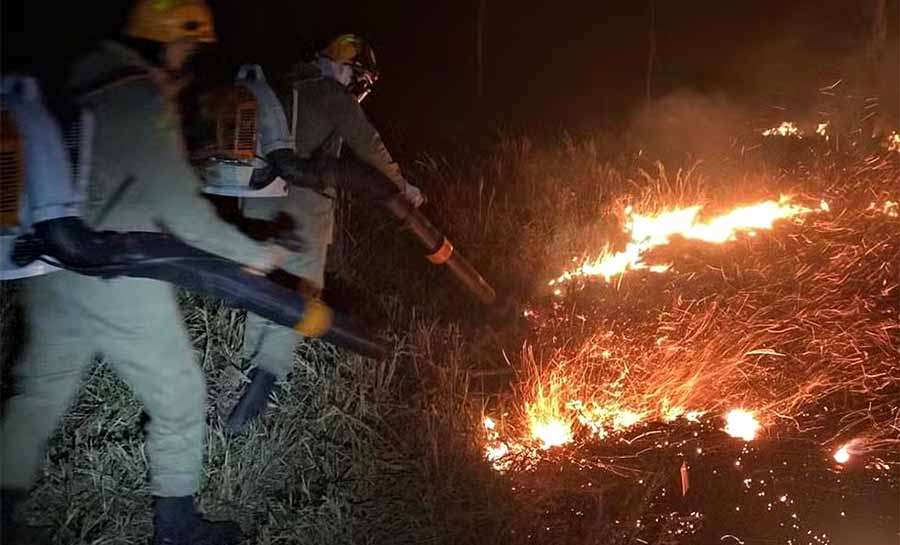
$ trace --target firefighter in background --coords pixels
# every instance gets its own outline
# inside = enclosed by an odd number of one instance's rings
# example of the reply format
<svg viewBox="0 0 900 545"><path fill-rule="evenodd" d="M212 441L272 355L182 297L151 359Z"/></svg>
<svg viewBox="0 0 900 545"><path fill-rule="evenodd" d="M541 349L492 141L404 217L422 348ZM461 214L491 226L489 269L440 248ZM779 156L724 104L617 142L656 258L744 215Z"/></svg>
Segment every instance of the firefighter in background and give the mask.
<svg viewBox="0 0 900 545"><path fill-rule="evenodd" d="M61 271L25 280L23 292L28 328L27 345L15 371L16 394L8 401L0 428L3 528L4 542L14 542L29 529L13 524L13 510L34 483L42 462L45 444L76 397L81 382L94 357L100 354L131 388L149 416L146 443L154 508L154 545L219 545L241 541L240 527L230 522L208 522L197 513L193 502L201 481L206 425L206 387L186 334L172 285L149 279L115 278L107 280ZM121 38L101 43L98 48L75 64L69 91L81 106L93 109L96 124L91 179L84 219L95 230L169 232L193 246L231 259L262 275L276 267L283 257L281 249L254 242L217 217L211 205L198 194L199 182L186 159L173 95L177 92L177 77L200 43L215 41L211 10L202 0L137 0Z"/></svg>
<svg viewBox="0 0 900 545"><path fill-rule="evenodd" d="M293 101L292 122L296 153L302 158L339 157L345 147L362 161L378 169L400 187L406 198L418 207L426 200L418 188L406 181L374 126L370 123L360 105L378 79L375 54L366 41L356 35L346 34L336 38L310 62L299 64L293 75ZM333 187L321 192L292 186L287 197L245 199L242 211L247 218L270 221L286 215L293 221L293 237L299 244L282 268L306 281L301 291L317 293L323 290L327 251L333 240L337 194ZM293 367L297 340L294 332L248 312L243 343L243 358L249 364L251 381L226 421L226 432L237 435L254 419L263 413L277 381L285 379Z"/></svg>

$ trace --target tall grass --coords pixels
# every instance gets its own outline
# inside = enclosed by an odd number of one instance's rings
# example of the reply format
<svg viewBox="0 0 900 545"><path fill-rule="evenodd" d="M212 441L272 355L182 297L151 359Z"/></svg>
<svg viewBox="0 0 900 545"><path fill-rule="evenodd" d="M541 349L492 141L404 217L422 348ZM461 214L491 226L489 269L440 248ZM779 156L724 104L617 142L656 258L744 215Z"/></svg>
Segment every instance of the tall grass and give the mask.
<svg viewBox="0 0 900 545"><path fill-rule="evenodd" d="M721 365L765 344L797 365L825 365L837 358L849 359L861 340L886 351L898 346L894 329L871 334L871 304L897 303L897 220L864 210L864 202L900 197L897 157L867 163L865 158L811 154L797 171L746 164L689 163L681 168L660 164L602 141L563 136L555 145L535 145L526 138L502 137L490 152L462 163L425 155L411 167L411 173L431 199L426 211L503 295L504 302L488 312L469 299L445 272L428 264L396 224L354 205L348 261L333 282L356 294L344 303L376 325L396 349L383 361L364 360L317 341L303 342L297 352L295 371L272 402L269 414L243 437L227 440L219 427L246 379L240 353L244 314L213 301L184 294L183 314L210 388L210 426L202 505L213 516L240 520L251 544L414 543L636 543L640 534L610 529L611 517L637 521L664 483L651 480L641 491L600 486L616 468L593 464L596 488L584 488L584 464L569 451L550 452L535 472L500 474L484 458L483 414L498 415L505 433L523 435L530 388L558 363L577 361L585 375L583 396L594 395L618 375L618 369L584 348L592 343L609 345L617 362L634 362L651 375L686 360L704 362L703 379L724 388L740 383L757 392L774 386L734 375ZM26 509L28 518L55 526L57 543L126 544L147 539L151 528L145 459L141 444L142 411L125 386L100 362L88 379L76 405L49 444L46 467ZM626 202L647 210L682 204L709 204L712 210L784 191L844 203L830 221L737 245L727 255L689 246L675 248L678 273L660 278L635 277L615 286L591 286L563 300L552 299L547 283L578 258L587 257L607 244L621 242L622 211ZM4 377L8 377L16 322L10 318L14 291L3 285ZM777 383L780 413L802 406L808 392L789 379ZM889 381L868 384L886 405L899 382L897 361L884 359ZM848 330L826 310L846 302L862 328ZM814 395L842 394L857 365L848 362L843 379L822 386ZM823 283L829 288L815 297L796 299L798 290ZM796 328L796 337L769 339L775 327ZM664 333L678 350L661 354L656 341ZM848 414L847 429L859 430L865 413ZM890 436L891 423L881 416L879 437ZM742 304L748 296L765 303L765 311ZM638 395L650 395L637 379L627 385ZM738 330L749 331L739 342L720 334ZM654 543L676 543L661 529ZM523 318L525 309L538 312L539 323ZM758 356L752 366L779 364ZM821 337L824 331L830 348L815 344Z"/></svg>

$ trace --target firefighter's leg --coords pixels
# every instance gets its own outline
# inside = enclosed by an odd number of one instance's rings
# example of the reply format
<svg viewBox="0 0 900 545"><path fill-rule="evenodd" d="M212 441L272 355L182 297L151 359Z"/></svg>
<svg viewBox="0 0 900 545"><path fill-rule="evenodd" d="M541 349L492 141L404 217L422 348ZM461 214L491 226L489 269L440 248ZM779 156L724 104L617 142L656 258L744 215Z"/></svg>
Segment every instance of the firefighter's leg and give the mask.
<svg viewBox="0 0 900 545"><path fill-rule="evenodd" d="M328 246L331 241L333 228L333 200L310 190L293 188L289 197L290 201L285 204L285 210L295 221L295 236L299 241L303 250L291 254L281 267L301 280L301 284L295 288L306 297L317 296L324 284L324 272ZM279 380L283 380L293 368L295 347L298 340L296 332L248 312L242 354L249 367L261 369L273 375Z"/></svg>
<svg viewBox="0 0 900 545"><path fill-rule="evenodd" d="M285 379L292 369L294 361L294 352L298 338L297 334L290 328L285 327L252 313L248 312L246 322L242 352L243 359L249 368L260 368L276 376L279 381Z"/></svg>
<svg viewBox="0 0 900 545"><path fill-rule="evenodd" d="M227 419L226 430L231 435L241 433L248 424L264 413L277 381L284 380L293 369L296 346L299 338L293 330L276 324L249 312L246 322L242 354L245 362L251 369L249 374L251 381ZM297 291L308 297L316 297L324 285L324 271L328 244L331 240L333 227L333 200L308 189L292 188L284 209L293 218L295 225L294 237L301 243L302 250L291 255L281 267L301 279L301 284L297 286Z"/></svg>
<svg viewBox="0 0 900 545"><path fill-rule="evenodd" d="M324 275L328 248L334 238L335 208L336 199L334 191L326 195L307 189L299 189L290 193L285 209L296 222L296 235L303 247L303 251L294 255L282 266L285 270L312 283L320 289L324 287Z"/></svg>
<svg viewBox="0 0 900 545"><path fill-rule="evenodd" d="M85 318L71 302L57 296L70 273L58 272L50 275L27 280L23 292L27 320L26 347L14 370L15 394L6 402L0 433L0 481L3 489L25 491L31 488L44 459L44 448L47 440L54 431L75 398L85 371L91 363L93 351L90 335L85 326Z"/></svg>
<svg viewBox="0 0 900 545"><path fill-rule="evenodd" d="M240 434L248 424L264 413L277 381L285 379L292 369L297 338L293 330L279 325L248 311L246 322L243 349L243 360L252 367L248 375L251 379L238 402L232 410L225 423L225 432L230 435Z"/></svg>
<svg viewBox="0 0 900 545"><path fill-rule="evenodd" d="M110 313L117 316L106 331L104 346L110 362L119 376L129 385L149 416L146 428L146 445L150 466L151 492L158 497L183 497L192 495L198 490L201 478L206 428L206 388L202 372L194 357L172 287L155 280L122 280L118 288L127 288L130 293L126 299L137 311L126 313L111 298L116 296L127 297L122 293L109 292Z"/></svg>

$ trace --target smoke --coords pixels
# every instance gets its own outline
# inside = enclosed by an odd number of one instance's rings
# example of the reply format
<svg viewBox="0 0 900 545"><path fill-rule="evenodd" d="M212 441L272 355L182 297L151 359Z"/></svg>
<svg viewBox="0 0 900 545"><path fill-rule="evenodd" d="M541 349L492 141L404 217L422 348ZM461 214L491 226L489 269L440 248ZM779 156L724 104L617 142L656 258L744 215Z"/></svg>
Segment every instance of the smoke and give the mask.
<svg viewBox="0 0 900 545"><path fill-rule="evenodd" d="M743 108L737 105L723 94L705 96L690 90L680 90L643 107L634 114L628 131L631 142L642 150L643 154L668 164L701 159L713 159L728 155L733 149L740 134L745 130L748 116Z"/></svg>
<svg viewBox="0 0 900 545"><path fill-rule="evenodd" d="M828 123L833 132L881 138L900 127L900 47L898 3L879 1L857 5L849 3L831 6L811 5L791 11L779 25L775 37L733 51L729 68L717 70L727 75L714 83L697 81L698 88L716 91L695 91L695 82L680 82L692 88L677 88L634 112L628 125L629 144L639 148L648 159L680 164L697 159L712 161L734 154L764 130L786 121L794 123L805 134L815 134L819 123Z"/></svg>

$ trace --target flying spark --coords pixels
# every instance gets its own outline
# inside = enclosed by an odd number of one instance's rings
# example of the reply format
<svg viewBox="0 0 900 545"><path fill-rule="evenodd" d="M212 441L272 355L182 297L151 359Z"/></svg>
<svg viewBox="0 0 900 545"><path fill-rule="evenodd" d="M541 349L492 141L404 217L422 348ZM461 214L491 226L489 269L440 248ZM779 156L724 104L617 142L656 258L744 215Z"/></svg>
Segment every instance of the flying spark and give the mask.
<svg viewBox="0 0 900 545"><path fill-rule="evenodd" d="M849 445L844 445L834 453L834 460L839 464L845 464L849 461L851 456L849 448Z"/></svg>

